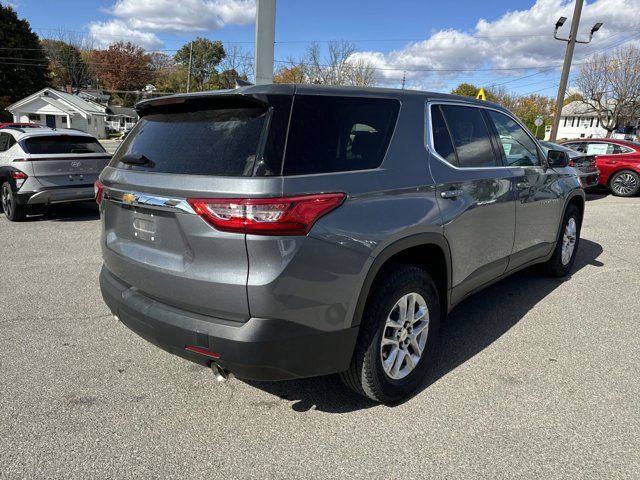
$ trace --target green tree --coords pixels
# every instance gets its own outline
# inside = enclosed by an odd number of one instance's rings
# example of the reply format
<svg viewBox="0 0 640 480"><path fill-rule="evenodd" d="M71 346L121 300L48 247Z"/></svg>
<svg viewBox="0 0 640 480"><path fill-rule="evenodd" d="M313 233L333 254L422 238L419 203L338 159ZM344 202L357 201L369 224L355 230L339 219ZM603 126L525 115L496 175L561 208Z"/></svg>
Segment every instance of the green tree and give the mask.
<svg viewBox="0 0 640 480"><path fill-rule="evenodd" d="M476 98L478 92L480 88L472 84L464 82L460 84L450 92L452 94L464 96Z"/></svg>
<svg viewBox="0 0 640 480"><path fill-rule="evenodd" d="M156 80L155 86L159 92L170 92L174 93L186 92L187 80L187 68L181 65L178 65L166 71L166 73L162 79Z"/></svg>
<svg viewBox="0 0 640 480"><path fill-rule="evenodd" d="M11 119L11 115L5 110L6 106L47 86L49 81L48 63L38 37L31 29L28 21L19 19L12 7L0 5L0 45L3 49L5 61L0 62L0 119Z"/></svg>
<svg viewBox="0 0 640 480"><path fill-rule="evenodd" d="M215 88L214 82L209 81L217 78L217 70L216 68L225 57L225 50L221 41L212 41L205 38L199 37L194 40L182 46L174 56L175 61L188 69L191 62L191 89L200 91L204 90L207 86Z"/></svg>

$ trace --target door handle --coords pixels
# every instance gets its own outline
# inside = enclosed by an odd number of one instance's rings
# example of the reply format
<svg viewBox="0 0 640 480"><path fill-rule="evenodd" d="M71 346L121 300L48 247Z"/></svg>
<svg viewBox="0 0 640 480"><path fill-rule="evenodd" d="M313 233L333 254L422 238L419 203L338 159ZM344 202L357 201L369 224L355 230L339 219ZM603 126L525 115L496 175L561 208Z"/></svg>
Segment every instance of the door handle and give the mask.
<svg viewBox="0 0 640 480"><path fill-rule="evenodd" d="M530 185L528 181L520 181L516 183L516 188L520 190L522 190L526 189L530 187Z"/></svg>
<svg viewBox="0 0 640 480"><path fill-rule="evenodd" d="M463 194L463 190L457 189L453 189L449 190L443 191L440 194L442 198L447 199L452 199L457 197Z"/></svg>

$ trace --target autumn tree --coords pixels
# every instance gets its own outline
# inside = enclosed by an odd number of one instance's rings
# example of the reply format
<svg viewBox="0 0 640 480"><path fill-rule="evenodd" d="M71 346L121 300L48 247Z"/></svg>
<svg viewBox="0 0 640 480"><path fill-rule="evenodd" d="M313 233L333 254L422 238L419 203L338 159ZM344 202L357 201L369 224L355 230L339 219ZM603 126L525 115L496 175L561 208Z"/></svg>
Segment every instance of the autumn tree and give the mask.
<svg viewBox="0 0 640 480"><path fill-rule="evenodd" d="M96 74L104 88L108 90L136 91L142 89L154 79L154 73L150 65L151 57L142 48L129 42L119 42L109 46L108 49L95 51L92 56L92 61Z"/></svg>
<svg viewBox="0 0 640 480"><path fill-rule="evenodd" d="M640 49L635 46L628 46L611 52L595 55L592 60L586 62L581 67L575 82L576 87L583 98L582 100L597 117L601 125L607 132L607 137L625 122L632 121L640 115Z"/></svg>
<svg viewBox="0 0 640 480"><path fill-rule="evenodd" d="M218 73L217 68L220 63L225 57L225 50L221 41L212 41L205 38L199 37L194 40L182 46L174 56L176 63L190 70L191 76L191 89L202 91L208 88L216 88L216 85L209 84L212 79L215 81Z"/></svg>
<svg viewBox="0 0 640 480"><path fill-rule="evenodd" d="M5 110L5 107L49 85L49 73L47 67L48 63L38 37L31 29L28 21L19 19L14 9L10 6L4 6L0 4L0 43L6 61L0 62L0 119L11 120L11 114Z"/></svg>
<svg viewBox="0 0 640 480"><path fill-rule="evenodd" d="M284 66L277 71L276 72L273 77L273 83L305 83L306 78L305 75L305 69L304 65L300 64L293 64L290 66Z"/></svg>
<svg viewBox="0 0 640 480"><path fill-rule="evenodd" d="M91 40L76 36L70 33L62 33L55 39L43 39L41 42L49 63L49 68L54 85L71 93L77 93L80 88L90 83L92 78L92 74L90 64L83 57L83 52L89 52L93 48Z"/></svg>

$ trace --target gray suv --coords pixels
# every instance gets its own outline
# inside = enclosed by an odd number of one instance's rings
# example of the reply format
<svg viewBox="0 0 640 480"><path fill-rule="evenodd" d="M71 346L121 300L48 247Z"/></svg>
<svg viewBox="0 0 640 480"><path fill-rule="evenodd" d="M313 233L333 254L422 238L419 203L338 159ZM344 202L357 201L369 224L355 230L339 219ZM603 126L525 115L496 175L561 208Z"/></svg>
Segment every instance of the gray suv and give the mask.
<svg viewBox="0 0 640 480"><path fill-rule="evenodd" d="M140 120L101 175L96 188L103 230L101 241L104 263L100 278L103 298L115 316L132 330L167 351L212 368L222 377L230 372L243 379L280 380L339 373L349 387L377 401L391 404L410 394L423 379L433 359L439 327L454 306L472 293L527 266L544 262L552 275L567 276L575 259L585 202L584 193L563 152L551 151L545 157L535 139L510 112L497 105L456 96L404 90L288 85L270 85L151 99L137 105Z"/></svg>

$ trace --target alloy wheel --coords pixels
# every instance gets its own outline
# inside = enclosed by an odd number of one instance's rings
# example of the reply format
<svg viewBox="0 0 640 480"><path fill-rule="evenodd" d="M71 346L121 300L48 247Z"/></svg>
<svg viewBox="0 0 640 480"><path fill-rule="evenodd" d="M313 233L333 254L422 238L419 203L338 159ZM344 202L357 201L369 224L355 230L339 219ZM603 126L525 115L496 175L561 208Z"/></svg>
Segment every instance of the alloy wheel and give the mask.
<svg viewBox="0 0 640 480"><path fill-rule="evenodd" d="M401 297L392 308L387 318L382 335L380 352L383 369L387 376L395 380L403 379L413 371L422 357L427 340L429 327L429 314L426 302L420 294L413 292Z"/></svg>
<svg viewBox="0 0 640 480"><path fill-rule="evenodd" d="M13 198L9 186L5 183L2 188L2 195L1 193L2 200L2 204L3 210L6 216L10 218L12 214L13 206Z"/></svg>
<svg viewBox="0 0 640 480"><path fill-rule="evenodd" d="M571 217L568 221L564 231L562 244L561 259L563 265L568 265L573 255L577 238L577 224L575 218Z"/></svg>
<svg viewBox="0 0 640 480"><path fill-rule="evenodd" d="M635 176L629 173L621 173L614 178L612 182L611 187L614 191L616 193L620 195L629 195L638 187L638 182Z"/></svg>

